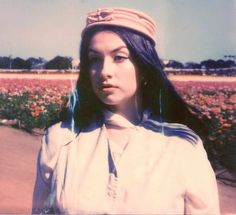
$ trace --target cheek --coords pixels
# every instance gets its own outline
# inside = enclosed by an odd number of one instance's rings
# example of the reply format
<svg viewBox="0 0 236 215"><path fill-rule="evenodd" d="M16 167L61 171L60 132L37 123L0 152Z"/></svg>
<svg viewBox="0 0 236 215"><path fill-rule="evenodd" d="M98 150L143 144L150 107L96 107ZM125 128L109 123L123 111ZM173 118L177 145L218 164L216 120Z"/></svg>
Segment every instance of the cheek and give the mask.
<svg viewBox="0 0 236 215"><path fill-rule="evenodd" d="M131 79L133 80L130 80L127 84L128 87L131 94L132 94L136 93L138 88L136 79Z"/></svg>
<svg viewBox="0 0 236 215"><path fill-rule="evenodd" d="M132 66L129 70L128 74L127 72L126 74L123 78L124 81L124 85L128 88L133 91L136 91L138 86L137 87L138 83L137 85L137 78L136 71Z"/></svg>

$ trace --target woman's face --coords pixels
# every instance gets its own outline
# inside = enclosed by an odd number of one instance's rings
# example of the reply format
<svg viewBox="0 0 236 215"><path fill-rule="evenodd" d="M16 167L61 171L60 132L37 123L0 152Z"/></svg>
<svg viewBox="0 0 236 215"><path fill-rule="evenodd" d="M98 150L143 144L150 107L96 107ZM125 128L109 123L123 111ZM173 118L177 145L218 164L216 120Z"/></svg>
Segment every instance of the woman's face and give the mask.
<svg viewBox="0 0 236 215"><path fill-rule="evenodd" d="M88 55L89 61L89 73L93 89L97 97L105 104L109 106L113 106L117 108L124 108L131 107L136 104L137 80L137 73L135 67L130 58L130 54L125 43L123 41L118 35L112 32L106 31L96 33L92 38L89 47Z"/></svg>

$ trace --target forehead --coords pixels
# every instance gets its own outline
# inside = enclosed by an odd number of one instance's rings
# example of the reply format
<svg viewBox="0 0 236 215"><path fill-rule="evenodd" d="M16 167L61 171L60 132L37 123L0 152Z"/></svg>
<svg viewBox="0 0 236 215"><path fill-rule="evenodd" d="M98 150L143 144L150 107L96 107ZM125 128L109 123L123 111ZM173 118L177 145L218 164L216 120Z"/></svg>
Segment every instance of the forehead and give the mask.
<svg viewBox="0 0 236 215"><path fill-rule="evenodd" d="M123 47L127 48L126 44L125 43L118 34L115 33L110 31L101 31L103 32L98 32L93 35L89 44L89 49L104 50L108 50L106 49L112 50L116 49L118 47Z"/></svg>

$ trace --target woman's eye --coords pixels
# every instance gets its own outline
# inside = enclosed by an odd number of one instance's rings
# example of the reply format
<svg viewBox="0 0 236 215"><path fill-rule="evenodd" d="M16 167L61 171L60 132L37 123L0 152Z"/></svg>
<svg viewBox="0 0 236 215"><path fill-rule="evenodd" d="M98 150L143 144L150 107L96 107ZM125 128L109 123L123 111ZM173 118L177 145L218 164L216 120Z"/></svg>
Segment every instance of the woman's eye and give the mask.
<svg viewBox="0 0 236 215"><path fill-rule="evenodd" d="M117 62L122 62L128 59L128 57L126 56L122 56L118 55L114 57L114 61Z"/></svg>

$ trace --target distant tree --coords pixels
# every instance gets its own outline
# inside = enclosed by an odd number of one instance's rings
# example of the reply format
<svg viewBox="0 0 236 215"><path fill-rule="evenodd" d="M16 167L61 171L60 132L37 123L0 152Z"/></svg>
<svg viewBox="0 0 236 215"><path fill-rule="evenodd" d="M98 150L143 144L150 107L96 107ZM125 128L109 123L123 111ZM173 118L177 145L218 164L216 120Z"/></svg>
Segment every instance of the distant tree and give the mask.
<svg viewBox="0 0 236 215"><path fill-rule="evenodd" d="M9 61L12 60L8 57L0 57L0 68L3 69L9 69L10 67L11 62Z"/></svg>
<svg viewBox="0 0 236 215"><path fill-rule="evenodd" d="M72 58L68 57L56 56L56 57L46 63L45 66L46 69L56 69L61 70L68 69L72 68Z"/></svg>
<svg viewBox="0 0 236 215"><path fill-rule="evenodd" d="M225 64L226 68L235 67L236 65L235 61L231 60L227 60L226 62L225 60Z"/></svg>
<svg viewBox="0 0 236 215"><path fill-rule="evenodd" d="M201 64L202 66L208 69L213 68L229 68L235 66L236 66L235 62L233 60L229 60L225 61L221 59L220 59L216 61L209 59L210 60L202 61Z"/></svg>
<svg viewBox="0 0 236 215"><path fill-rule="evenodd" d="M208 60L202 61L201 60L201 64L200 62L201 66L206 68L207 69L215 68L213 69L217 68L217 64L215 60L209 59Z"/></svg>
<svg viewBox="0 0 236 215"><path fill-rule="evenodd" d="M179 68L184 68L184 66L181 62L174 60L169 60L169 62L165 65L166 67Z"/></svg>
<svg viewBox="0 0 236 215"><path fill-rule="evenodd" d="M14 58L12 61L12 69L30 69L30 63L21 58L17 57L18 58Z"/></svg>
<svg viewBox="0 0 236 215"><path fill-rule="evenodd" d="M39 59L37 58L31 57L26 60L29 64L30 63L31 66L35 64L39 63Z"/></svg>
<svg viewBox="0 0 236 215"><path fill-rule="evenodd" d="M194 69L200 69L201 68L201 64L193 62L188 62L187 63L186 62L184 66L185 68Z"/></svg>
<svg viewBox="0 0 236 215"><path fill-rule="evenodd" d="M30 68L33 69L38 68L42 68L40 69L44 68L46 61L42 58L35 58L31 57L27 59L26 62L30 64Z"/></svg>
<svg viewBox="0 0 236 215"><path fill-rule="evenodd" d="M216 61L216 67L219 68L226 68L225 61L221 59L220 59Z"/></svg>

